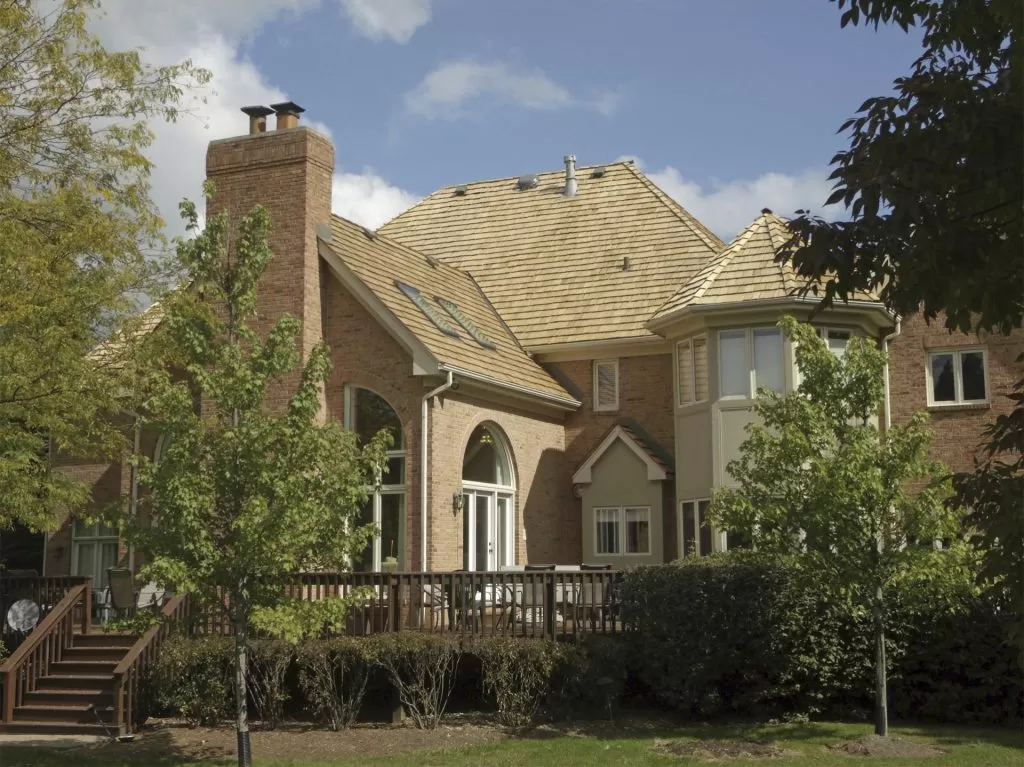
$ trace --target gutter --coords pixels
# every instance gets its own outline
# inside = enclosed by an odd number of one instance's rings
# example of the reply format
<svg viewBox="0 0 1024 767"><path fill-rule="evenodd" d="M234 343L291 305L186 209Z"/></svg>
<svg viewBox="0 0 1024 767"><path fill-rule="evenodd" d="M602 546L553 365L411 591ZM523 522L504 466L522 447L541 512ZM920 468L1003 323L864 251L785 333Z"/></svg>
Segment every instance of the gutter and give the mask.
<svg viewBox="0 0 1024 767"><path fill-rule="evenodd" d="M886 356L884 368L884 420L886 435L889 431L891 426L891 399L889 370L888 351L889 342L893 340L901 334L901 318L897 316L894 331L882 338L882 344L883 352Z"/></svg>
<svg viewBox="0 0 1024 767"><path fill-rule="evenodd" d="M487 375L470 371L454 366L442 363L438 366L440 370L447 372L450 376L454 373L463 378L486 384L492 387L510 391L542 400L568 410L576 410L582 403L575 399L549 394L532 389L505 382Z"/></svg>
<svg viewBox="0 0 1024 767"><path fill-rule="evenodd" d="M428 427L429 402L436 396L454 387L453 371L447 370L447 381L424 395L421 400L420 459L420 516L421 538L421 572L427 572L427 536L428 526L427 522L428 502L427 498L428 476Z"/></svg>

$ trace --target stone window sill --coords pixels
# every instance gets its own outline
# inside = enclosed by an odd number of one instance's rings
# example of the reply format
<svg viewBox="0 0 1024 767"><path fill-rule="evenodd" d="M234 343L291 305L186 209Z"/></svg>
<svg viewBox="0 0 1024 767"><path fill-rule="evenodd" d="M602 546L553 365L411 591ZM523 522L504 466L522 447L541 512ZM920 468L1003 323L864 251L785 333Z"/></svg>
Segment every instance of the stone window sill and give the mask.
<svg viewBox="0 0 1024 767"><path fill-rule="evenodd" d="M937 405L929 405L926 410L931 413L985 411L991 409L991 403L974 403L972 404L959 404Z"/></svg>

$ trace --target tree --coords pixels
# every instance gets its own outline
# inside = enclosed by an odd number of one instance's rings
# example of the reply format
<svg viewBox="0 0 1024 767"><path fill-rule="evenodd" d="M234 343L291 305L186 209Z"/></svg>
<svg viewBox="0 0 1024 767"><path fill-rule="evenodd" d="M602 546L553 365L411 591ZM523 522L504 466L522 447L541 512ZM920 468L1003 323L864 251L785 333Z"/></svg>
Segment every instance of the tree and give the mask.
<svg viewBox="0 0 1024 767"><path fill-rule="evenodd" d="M823 304L853 296L858 290L875 289L890 308L905 316L920 311L929 322L944 313L949 330L1019 332L1024 316L1024 56L1020 40L1024 19L1019 0L834 0L842 12L842 26L893 24L922 31L923 50L908 75L895 80L893 95L868 99L839 130L849 134L850 147L832 157L834 190L827 202L844 204L849 220L830 222L804 213L792 221L793 264L799 275L826 281ZM1013 608L1024 613L1024 487L1020 476L1024 426L1024 382L1021 378L1011 394L1014 409L1010 417L992 425L985 454L973 474L957 480L957 502L978 509L972 521L981 532L988 562L983 575L1012 599Z"/></svg>
<svg viewBox="0 0 1024 767"><path fill-rule="evenodd" d="M831 222L807 214L794 219L793 265L803 277L828 278L825 299L853 297L860 290L876 290L890 308L905 316L920 311L929 321L944 313L950 329L1011 331L1024 321L1024 137L1024 70L1020 37L1024 18L1018 0L834 0L843 11L842 24L896 24L903 29L920 28L924 49L907 76L895 80L893 95L868 99L839 130L849 133L850 147L832 157L834 190L828 202L844 204L850 220Z"/></svg>
<svg viewBox="0 0 1024 767"><path fill-rule="evenodd" d="M209 75L188 64L158 68L145 67L136 51L109 52L85 29L96 0L63 0L53 3L0 0L0 499L0 530L18 521L38 530L53 526L58 512L85 502L88 490L51 466L51 453L80 458L107 458L127 446L119 415L129 344L112 344L101 354L89 353L100 339L118 331L129 335L141 294L152 292L162 224L148 194L149 163L143 154L151 139L147 119L176 119L186 89L203 84Z"/></svg>
<svg viewBox="0 0 1024 767"><path fill-rule="evenodd" d="M959 539L961 514L944 502L949 492L948 470L927 458L931 441L924 414L917 414L904 426L894 426L884 434L873 424L882 400L885 356L869 339L852 339L841 359L833 355L811 327L786 316L778 324L796 345L796 360L803 379L797 390L784 396L762 389L754 408L760 420L751 424L739 458L727 466L736 486L715 491L709 517L722 528L743 534L759 552L791 558L816 588L845 601L871 618L875 639L876 733L887 734L886 675L886 596L896 583L912 579L924 582L946 577L949 565L969 559L965 543ZM949 539L950 551L935 551L932 541Z"/></svg>
<svg viewBox="0 0 1024 767"><path fill-rule="evenodd" d="M147 488L137 519L122 520L129 538L147 557L141 575L205 602L226 602L235 638L236 719L239 765L249 765L247 701L247 640L252 625L270 626L279 633L300 633L304 620L315 626L340 625L345 604L341 599L301 603L284 598L284 585L305 569L341 570L363 549L374 528L358 523L358 514L384 458L390 436L381 432L361 450L354 435L333 422L321 423L321 396L331 368L328 351L322 343L311 351L284 412L272 413L266 400L272 387L290 386L301 363L295 341L301 322L284 315L263 339L249 326L256 313L256 286L272 255L266 240L270 223L266 211L259 206L241 220L237 242L231 242L227 211L211 219L200 233L195 206L184 202L183 213L193 238L179 242L178 255L190 286L169 296L166 319L149 341L164 363L147 374L139 407L143 425L163 435L167 448L156 463L137 455L140 479Z"/></svg>

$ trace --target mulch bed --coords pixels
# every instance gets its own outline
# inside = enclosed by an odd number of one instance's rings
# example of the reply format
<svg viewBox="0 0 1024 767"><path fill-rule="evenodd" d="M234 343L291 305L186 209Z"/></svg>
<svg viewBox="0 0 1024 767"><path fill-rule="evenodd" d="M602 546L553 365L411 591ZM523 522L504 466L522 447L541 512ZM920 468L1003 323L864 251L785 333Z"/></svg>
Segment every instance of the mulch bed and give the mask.
<svg viewBox="0 0 1024 767"><path fill-rule="evenodd" d="M699 741L687 740L656 740L652 748L656 753L668 756L715 761L731 759L776 758L799 756L799 753L770 743L751 741L719 740L703 740Z"/></svg>
<svg viewBox="0 0 1024 767"><path fill-rule="evenodd" d="M854 756L900 758L916 758L940 756L947 753L942 749L929 745L891 736L883 737L875 735L870 735L859 738L827 746L830 751L848 754Z"/></svg>

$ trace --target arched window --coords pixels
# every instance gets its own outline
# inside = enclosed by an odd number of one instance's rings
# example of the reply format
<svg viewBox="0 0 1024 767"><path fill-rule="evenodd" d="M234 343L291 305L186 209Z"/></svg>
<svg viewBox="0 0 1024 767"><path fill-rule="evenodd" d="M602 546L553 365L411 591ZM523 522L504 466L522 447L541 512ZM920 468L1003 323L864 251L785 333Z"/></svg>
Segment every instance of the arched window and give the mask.
<svg viewBox="0 0 1024 767"><path fill-rule="evenodd" d="M494 425L482 424L472 432L464 454L463 469L464 567L469 570L494 570L515 564L515 485L510 450L504 434Z"/></svg>
<svg viewBox="0 0 1024 767"><path fill-rule="evenodd" d="M362 554L353 561L353 571L380 571L385 566L402 569L404 565L404 549L407 494L404 435L399 417L387 401L371 390L354 387L345 387L345 427L355 432L360 443L364 444L382 429L390 431L393 441L387 455L386 463L381 469L380 479L362 510L361 518L364 523L376 523L381 534L374 537Z"/></svg>

